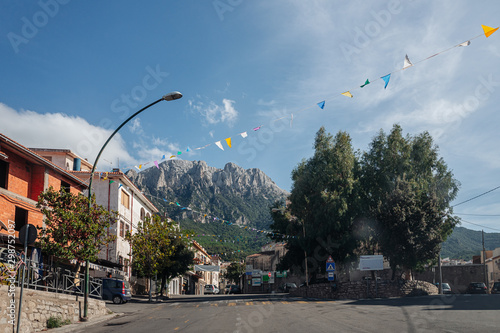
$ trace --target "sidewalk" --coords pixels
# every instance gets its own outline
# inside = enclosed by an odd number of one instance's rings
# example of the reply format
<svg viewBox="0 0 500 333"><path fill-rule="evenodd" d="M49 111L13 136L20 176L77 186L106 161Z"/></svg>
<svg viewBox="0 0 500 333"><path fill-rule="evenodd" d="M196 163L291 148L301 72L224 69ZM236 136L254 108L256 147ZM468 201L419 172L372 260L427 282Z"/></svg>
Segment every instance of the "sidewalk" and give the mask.
<svg viewBox="0 0 500 333"><path fill-rule="evenodd" d="M85 328L90 326L101 322L110 320L112 319L123 315L123 313L113 313L111 314L99 317L91 318L87 321L85 322L79 322L68 325L64 325L64 326L57 328L49 329L46 331L51 332L74 332L83 330Z"/></svg>

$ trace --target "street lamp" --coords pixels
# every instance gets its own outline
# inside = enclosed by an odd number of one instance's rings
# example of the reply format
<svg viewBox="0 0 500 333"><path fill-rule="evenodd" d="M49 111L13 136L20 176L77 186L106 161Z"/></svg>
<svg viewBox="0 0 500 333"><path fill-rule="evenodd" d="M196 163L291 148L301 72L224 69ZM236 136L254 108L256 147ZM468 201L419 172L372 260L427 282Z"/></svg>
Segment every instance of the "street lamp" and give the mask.
<svg viewBox="0 0 500 333"><path fill-rule="evenodd" d="M129 121L140 113L163 100L168 101L179 99L183 96L180 92L175 91L165 95L161 98L154 102L141 109L132 115L121 124L109 137L100 150L96 158L90 173L90 178L88 190L89 210L90 211L91 205L91 201L92 191L91 193L93 179L93 175L99 159L103 151L107 145L117 132ZM89 262L90 261L86 260L86 266L84 286L84 310L83 321L87 320L88 312L88 305L89 283Z"/></svg>

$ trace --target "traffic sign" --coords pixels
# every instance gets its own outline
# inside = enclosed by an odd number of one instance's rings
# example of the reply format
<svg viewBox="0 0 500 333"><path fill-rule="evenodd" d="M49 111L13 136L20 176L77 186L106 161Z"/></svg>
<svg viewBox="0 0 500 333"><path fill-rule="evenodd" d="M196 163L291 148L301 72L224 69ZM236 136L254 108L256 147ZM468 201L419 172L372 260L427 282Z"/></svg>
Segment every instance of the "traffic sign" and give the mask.
<svg viewBox="0 0 500 333"><path fill-rule="evenodd" d="M327 262L326 265L326 270L327 272L331 272L335 271L335 263L333 262Z"/></svg>
<svg viewBox="0 0 500 333"><path fill-rule="evenodd" d="M268 272L268 277L271 278L272 274L272 272Z"/></svg>
<svg viewBox="0 0 500 333"><path fill-rule="evenodd" d="M329 256L327 260L327 262L334 262L333 258L331 257L333 256Z"/></svg>
<svg viewBox="0 0 500 333"><path fill-rule="evenodd" d="M30 224L26 224L20 229L19 234L19 240L23 246L26 246L33 243L36 240L37 236L37 229L34 225Z"/></svg>
<svg viewBox="0 0 500 333"><path fill-rule="evenodd" d="M334 272L328 272L328 281L334 281L335 277Z"/></svg>

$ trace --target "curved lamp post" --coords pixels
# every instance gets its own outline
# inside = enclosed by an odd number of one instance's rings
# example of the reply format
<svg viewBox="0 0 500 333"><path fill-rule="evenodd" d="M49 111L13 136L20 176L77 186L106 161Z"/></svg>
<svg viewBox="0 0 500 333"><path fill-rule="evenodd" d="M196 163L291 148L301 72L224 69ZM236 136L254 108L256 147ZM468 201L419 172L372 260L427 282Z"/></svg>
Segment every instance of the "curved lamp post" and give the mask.
<svg viewBox="0 0 500 333"><path fill-rule="evenodd" d="M183 96L180 92L175 91L165 95L161 98L154 102L141 109L132 115L121 124L109 137L100 150L96 158L91 171L89 185L88 190L89 208L89 212L91 207L91 203L93 175L99 159L103 151L107 145L117 132L129 121L140 113L163 100L168 101L179 99ZM89 284L89 262L90 261L86 260L86 265L84 287L84 311L83 320L87 320L88 312L88 306Z"/></svg>

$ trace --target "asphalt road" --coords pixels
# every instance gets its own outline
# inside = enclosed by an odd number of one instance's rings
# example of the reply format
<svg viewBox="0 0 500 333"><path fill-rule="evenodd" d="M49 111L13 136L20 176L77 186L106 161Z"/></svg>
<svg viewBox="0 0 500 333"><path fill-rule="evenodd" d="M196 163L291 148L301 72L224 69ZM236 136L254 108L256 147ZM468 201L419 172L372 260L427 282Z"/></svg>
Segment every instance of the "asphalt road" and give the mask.
<svg viewBox="0 0 500 333"><path fill-rule="evenodd" d="M117 332L121 333L136 332L239 332L243 333L250 332L262 333L271 332L429 332L500 332L500 295L459 295L385 299L339 301L296 298L283 295L225 295L203 296L182 296L156 303L148 303L143 299L137 299L122 305L107 304L111 311L124 313L120 316L73 332Z"/></svg>

